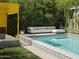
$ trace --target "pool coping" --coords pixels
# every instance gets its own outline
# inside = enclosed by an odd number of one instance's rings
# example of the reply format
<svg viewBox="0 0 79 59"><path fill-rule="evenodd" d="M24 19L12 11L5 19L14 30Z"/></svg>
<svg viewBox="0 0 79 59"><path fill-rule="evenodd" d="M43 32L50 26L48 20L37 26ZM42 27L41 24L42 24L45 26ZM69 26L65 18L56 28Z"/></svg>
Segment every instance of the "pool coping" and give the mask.
<svg viewBox="0 0 79 59"><path fill-rule="evenodd" d="M63 50L65 49L61 49L57 47L55 47L50 45L37 40L31 40L33 39L27 36L33 36L46 35L50 35L54 33L48 34L50 33L46 34L47 33L43 34L36 34L28 35L24 35L22 36L30 40L35 43L40 45L44 47L54 51L58 53L59 54L66 56L72 59L79 59L79 55L77 55L73 53ZM69 32L68 34L70 34Z"/></svg>

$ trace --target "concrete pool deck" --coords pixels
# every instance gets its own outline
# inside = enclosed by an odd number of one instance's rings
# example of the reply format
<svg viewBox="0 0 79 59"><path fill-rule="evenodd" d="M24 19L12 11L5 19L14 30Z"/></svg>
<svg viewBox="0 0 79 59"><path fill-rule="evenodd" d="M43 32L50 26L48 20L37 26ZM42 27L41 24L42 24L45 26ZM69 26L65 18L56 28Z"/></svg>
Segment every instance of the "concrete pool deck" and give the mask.
<svg viewBox="0 0 79 59"><path fill-rule="evenodd" d="M22 46L32 52L38 56L43 59L60 59L58 58L53 55L46 53L46 52L39 49L33 46Z"/></svg>
<svg viewBox="0 0 79 59"><path fill-rule="evenodd" d="M10 35L6 35L6 38L4 39L0 39L0 46L15 46L20 45L19 40L16 38Z"/></svg>
<svg viewBox="0 0 79 59"><path fill-rule="evenodd" d="M23 34L21 35L28 36L34 36L45 35L49 35L53 34L52 35L57 33L42 33L40 34Z"/></svg>

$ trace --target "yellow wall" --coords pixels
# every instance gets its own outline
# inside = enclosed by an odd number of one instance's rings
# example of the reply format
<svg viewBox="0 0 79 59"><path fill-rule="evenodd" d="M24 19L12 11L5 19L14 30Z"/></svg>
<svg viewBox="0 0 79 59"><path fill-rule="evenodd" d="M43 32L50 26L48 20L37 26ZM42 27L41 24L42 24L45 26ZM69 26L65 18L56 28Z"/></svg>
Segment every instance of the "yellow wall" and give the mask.
<svg viewBox="0 0 79 59"><path fill-rule="evenodd" d="M0 27L7 27L7 16L11 14L16 14L17 13L18 15L19 11L19 4L15 3L7 3L3 2L5 3L1 2L0 3Z"/></svg>
<svg viewBox="0 0 79 59"><path fill-rule="evenodd" d="M0 27L7 27L7 18L6 13L0 13Z"/></svg>
<svg viewBox="0 0 79 59"><path fill-rule="evenodd" d="M8 5L9 9L8 10L8 14L15 14L19 12L19 4L15 4L9 3Z"/></svg>
<svg viewBox="0 0 79 59"><path fill-rule="evenodd" d="M6 7L8 12L6 13L10 14L14 14L19 12L19 4L15 3L4 3L0 2L0 8L1 10L1 8L6 9ZM2 11L0 11L0 12L1 12Z"/></svg>
<svg viewBox="0 0 79 59"><path fill-rule="evenodd" d="M0 7L0 27L7 27L7 11L8 13L7 8L2 7L1 9Z"/></svg>
<svg viewBox="0 0 79 59"><path fill-rule="evenodd" d="M17 34L19 34L19 4L15 3L10 3L0 2L0 27L6 27L7 29L7 19L8 21L7 17L8 15L13 14L17 14Z"/></svg>

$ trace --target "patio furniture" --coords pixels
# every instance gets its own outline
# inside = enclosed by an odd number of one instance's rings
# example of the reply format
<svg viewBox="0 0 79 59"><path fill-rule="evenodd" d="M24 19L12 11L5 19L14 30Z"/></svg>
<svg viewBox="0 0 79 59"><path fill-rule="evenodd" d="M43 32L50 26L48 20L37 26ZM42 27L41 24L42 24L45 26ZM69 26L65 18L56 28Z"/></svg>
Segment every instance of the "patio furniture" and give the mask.
<svg viewBox="0 0 79 59"><path fill-rule="evenodd" d="M55 26L48 26L46 27L28 27L28 32L31 33L48 33L52 32L53 29L55 29Z"/></svg>

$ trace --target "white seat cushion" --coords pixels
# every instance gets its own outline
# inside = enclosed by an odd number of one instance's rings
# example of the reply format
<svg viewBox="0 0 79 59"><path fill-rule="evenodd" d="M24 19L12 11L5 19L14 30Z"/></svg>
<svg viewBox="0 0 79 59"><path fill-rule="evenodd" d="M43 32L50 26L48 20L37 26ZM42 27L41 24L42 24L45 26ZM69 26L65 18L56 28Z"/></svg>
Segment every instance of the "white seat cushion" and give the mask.
<svg viewBox="0 0 79 59"><path fill-rule="evenodd" d="M60 32L65 32L65 30L61 29L53 29L52 32L57 32L55 33Z"/></svg>

